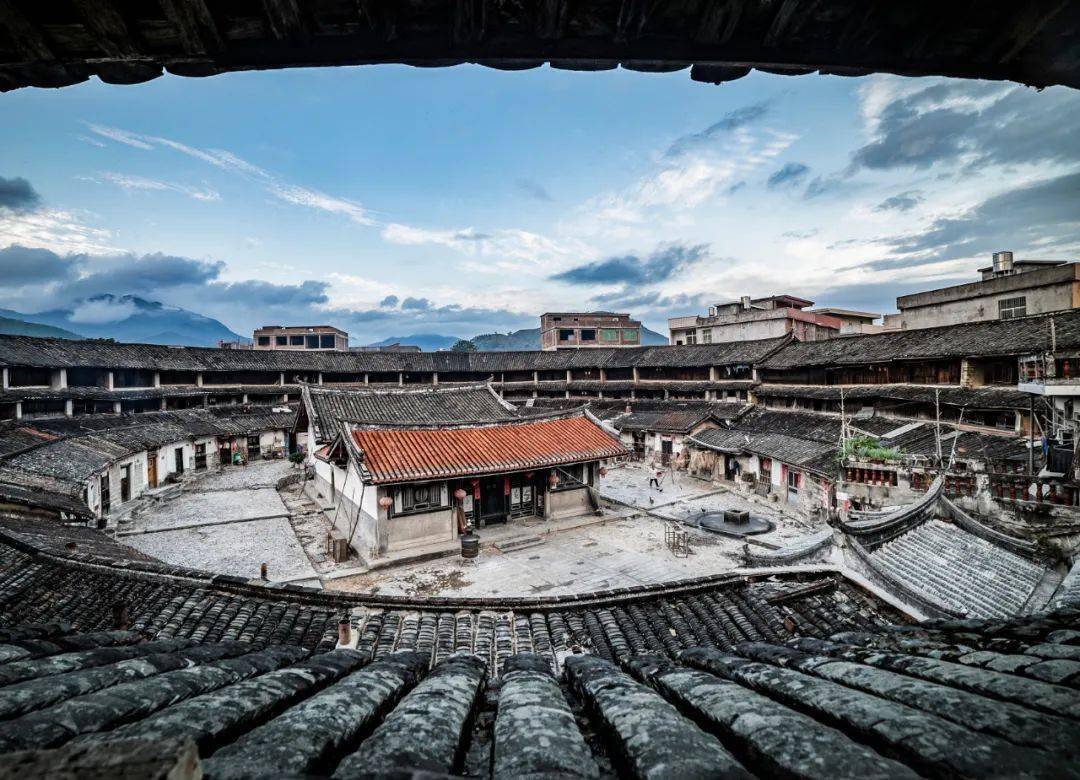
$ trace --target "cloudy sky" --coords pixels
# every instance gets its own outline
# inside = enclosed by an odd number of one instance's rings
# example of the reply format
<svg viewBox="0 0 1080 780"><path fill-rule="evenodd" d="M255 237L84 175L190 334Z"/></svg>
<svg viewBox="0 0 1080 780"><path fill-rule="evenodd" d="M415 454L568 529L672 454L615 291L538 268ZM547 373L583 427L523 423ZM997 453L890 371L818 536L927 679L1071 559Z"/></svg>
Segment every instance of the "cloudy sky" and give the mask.
<svg viewBox="0 0 1080 780"><path fill-rule="evenodd" d="M28 89L0 96L0 306L26 312L73 306L98 293L130 293L215 316L242 334L263 323L327 321L348 329L359 343L422 332L461 336L535 326L540 311L599 308L629 311L666 333L666 317L694 313L744 294L792 293L828 305L892 312L897 294L970 279L995 249L1012 249L1021 257L1080 259L1080 93L1059 87L1040 92L1010 84L932 79L751 76L722 86L692 83L687 74L572 73L547 68L513 74L469 66L433 70L388 66L234 74L206 79L162 78L140 86L112 87L92 82L58 91ZM110 311L87 311L84 316L108 320Z"/></svg>

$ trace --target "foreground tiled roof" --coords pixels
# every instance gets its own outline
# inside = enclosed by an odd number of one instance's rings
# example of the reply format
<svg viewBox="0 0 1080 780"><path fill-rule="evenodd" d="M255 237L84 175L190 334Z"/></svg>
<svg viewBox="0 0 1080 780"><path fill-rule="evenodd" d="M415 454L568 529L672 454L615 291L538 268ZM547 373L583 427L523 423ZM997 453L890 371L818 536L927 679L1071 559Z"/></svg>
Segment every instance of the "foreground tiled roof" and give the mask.
<svg viewBox="0 0 1080 780"><path fill-rule="evenodd" d="M440 654L436 638L417 635L414 649L396 651L367 646L312 655L299 648L245 640L141 642L134 632L72 633L56 623L0 629L0 653L10 660L0 668L0 772L66 769L72 775L127 776L156 757L162 777L184 756L214 778L471 776L500 778L695 777L913 778L918 777L1074 777L1080 704L1075 671L1059 682L1046 682L1043 673L1076 664L1077 612L1065 612L1013 623L939 624L918 628L845 632L821 638L763 637L720 646L688 633L668 652L597 656L560 642L507 654L496 669L495 656L475 646Z"/></svg>
<svg viewBox="0 0 1080 780"><path fill-rule="evenodd" d="M362 387L334 388L305 385L303 389L303 404L320 440L334 437L344 423L387 424L393 425L477 422L489 422L514 419L516 415L511 405L502 401L487 384L473 384L465 386L381 389L370 389Z"/></svg>
<svg viewBox="0 0 1080 780"><path fill-rule="evenodd" d="M397 771L489 777L844 777L985 776L1066 777L1074 775L1080 714L1080 614L1074 611L988 623L963 622L892 626L901 616L859 587L829 571L716 577L569 597L476 599L384 597L259 584L139 559L102 534L38 520L0 517L0 776L165 776L172 768L199 763L211 778L278 776L352 777ZM347 616L356 649L334 649L341 615Z"/></svg>
<svg viewBox="0 0 1080 780"><path fill-rule="evenodd" d="M792 343L760 362L759 367L767 369L788 369L808 366L853 365L879 363L900 360L1024 355L1055 351L1072 351L1080 348L1080 309L1045 315L1036 315L1024 318L960 324L933 328L899 331L872 335L845 337L822 341Z"/></svg>
<svg viewBox="0 0 1080 780"><path fill-rule="evenodd" d="M375 484L466 476L546 467L627 455L626 448L587 416L580 414L565 418L499 425L419 429L379 428L357 428L351 434L363 454L365 470Z"/></svg>

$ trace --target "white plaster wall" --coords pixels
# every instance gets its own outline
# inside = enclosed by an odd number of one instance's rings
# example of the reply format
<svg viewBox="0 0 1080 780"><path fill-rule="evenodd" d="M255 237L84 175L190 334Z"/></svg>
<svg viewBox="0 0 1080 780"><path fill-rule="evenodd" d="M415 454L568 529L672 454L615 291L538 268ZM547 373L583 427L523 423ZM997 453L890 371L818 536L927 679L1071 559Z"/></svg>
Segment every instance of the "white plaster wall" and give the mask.
<svg viewBox="0 0 1080 780"><path fill-rule="evenodd" d="M168 444L161 447L157 450L157 475L159 484L163 482L168 476L176 471L176 466L174 452L177 448L183 449L183 458L185 473L194 470L194 441L183 441Z"/></svg>
<svg viewBox="0 0 1080 780"><path fill-rule="evenodd" d="M587 489L583 488L559 491L554 493L548 491L546 495L546 505L545 518L554 520L582 515L592 511L592 507L588 497Z"/></svg>
<svg viewBox="0 0 1080 780"><path fill-rule="evenodd" d="M958 322L999 320L999 300L1026 296L1026 311L1028 315L1064 310L1072 308L1072 284L1067 282L1059 285L1030 289L1020 289L1003 293L921 307L885 317L885 327L916 329L950 325Z"/></svg>

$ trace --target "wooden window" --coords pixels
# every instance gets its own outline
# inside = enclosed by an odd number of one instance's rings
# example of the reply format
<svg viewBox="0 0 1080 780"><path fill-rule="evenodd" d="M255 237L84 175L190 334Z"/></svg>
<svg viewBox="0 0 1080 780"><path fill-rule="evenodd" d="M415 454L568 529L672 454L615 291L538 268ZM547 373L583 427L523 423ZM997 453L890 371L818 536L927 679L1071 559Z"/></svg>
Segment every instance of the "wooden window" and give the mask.
<svg viewBox="0 0 1080 780"><path fill-rule="evenodd" d="M801 482L801 473L793 470L788 470L787 475L787 484L789 495L794 496L798 495Z"/></svg>
<svg viewBox="0 0 1080 780"><path fill-rule="evenodd" d="M335 345L335 337L332 335L321 335L320 338L320 344L321 348L326 348L333 349Z"/></svg>
<svg viewBox="0 0 1080 780"><path fill-rule="evenodd" d="M631 328L629 329L623 329L623 342L639 342L639 330Z"/></svg>
<svg viewBox="0 0 1080 780"><path fill-rule="evenodd" d="M426 512L448 507L448 492L447 483L426 483L404 486L397 489L395 499L395 512L402 514Z"/></svg>
<svg viewBox="0 0 1080 780"><path fill-rule="evenodd" d="M294 335L290 337L290 346L303 346L305 343L305 337L302 335Z"/></svg>
<svg viewBox="0 0 1080 780"><path fill-rule="evenodd" d="M275 336L275 346L287 346L288 342L288 337L283 335Z"/></svg>
<svg viewBox="0 0 1080 780"><path fill-rule="evenodd" d="M270 346L270 336L258 336L258 346Z"/></svg>

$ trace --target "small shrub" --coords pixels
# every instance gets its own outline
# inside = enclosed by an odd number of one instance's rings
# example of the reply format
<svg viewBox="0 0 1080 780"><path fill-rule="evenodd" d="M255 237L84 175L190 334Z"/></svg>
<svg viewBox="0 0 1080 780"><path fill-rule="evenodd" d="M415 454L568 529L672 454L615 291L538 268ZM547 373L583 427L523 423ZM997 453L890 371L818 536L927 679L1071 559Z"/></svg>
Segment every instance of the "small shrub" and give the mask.
<svg viewBox="0 0 1080 780"><path fill-rule="evenodd" d="M883 447L878 440L872 437L862 436L864 437L854 437L846 442L838 454L838 461L843 462L850 460L875 460L888 461L901 459L902 454L896 447Z"/></svg>

